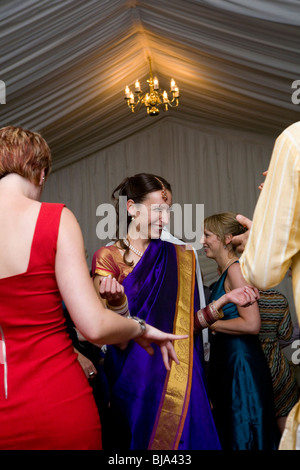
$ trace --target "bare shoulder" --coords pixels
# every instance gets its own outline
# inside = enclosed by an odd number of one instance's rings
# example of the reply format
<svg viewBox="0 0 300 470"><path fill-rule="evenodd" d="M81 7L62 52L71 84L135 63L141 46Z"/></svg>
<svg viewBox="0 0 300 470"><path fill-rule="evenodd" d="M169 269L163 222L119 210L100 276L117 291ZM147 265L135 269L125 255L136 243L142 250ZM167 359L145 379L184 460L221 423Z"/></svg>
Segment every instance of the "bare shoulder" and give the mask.
<svg viewBox="0 0 300 470"><path fill-rule="evenodd" d="M67 232L69 235L70 231L74 231L74 235L76 236L76 233L79 232L81 233L81 230L78 221L75 216L73 212L69 209L65 207L62 209L60 227L60 232L65 233Z"/></svg>
<svg viewBox="0 0 300 470"><path fill-rule="evenodd" d="M71 210L66 207L63 207L61 217L61 223L66 224L72 224L79 225L77 220L74 214Z"/></svg>
<svg viewBox="0 0 300 470"><path fill-rule="evenodd" d="M228 268L227 275L226 279L228 287L230 288L230 290L240 287L242 287L248 284L244 278L241 271L240 265L238 262L234 263Z"/></svg>
<svg viewBox="0 0 300 470"><path fill-rule="evenodd" d="M82 250L83 244L83 236L78 222L75 216L71 210L65 207L62 210L62 211L57 244L58 252L59 253L62 247L64 251L67 250L68 252L72 249L78 249Z"/></svg>

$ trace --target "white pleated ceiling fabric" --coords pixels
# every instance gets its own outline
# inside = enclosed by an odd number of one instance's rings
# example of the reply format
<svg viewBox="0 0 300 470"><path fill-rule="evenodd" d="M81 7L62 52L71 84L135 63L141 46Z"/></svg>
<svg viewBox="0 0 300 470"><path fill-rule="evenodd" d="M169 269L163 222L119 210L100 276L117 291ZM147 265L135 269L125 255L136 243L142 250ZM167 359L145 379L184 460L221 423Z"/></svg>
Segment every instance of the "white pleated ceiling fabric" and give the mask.
<svg viewBox="0 0 300 470"><path fill-rule="evenodd" d="M0 5L0 29L1 57L0 78L6 85L6 104L0 104L0 125L19 125L42 132L52 150L55 170L94 153L169 116L187 122L238 129L276 137L287 125L299 119L299 107L292 102L292 83L300 78L300 4L298 0L227 1L223 0L37 0L1 0ZM152 62L153 73L157 75L163 88L169 88L169 79L174 78L180 89L180 107L150 118L143 109L136 115L130 112L124 99L125 85L133 86L137 77L145 91L149 77L148 56Z"/></svg>

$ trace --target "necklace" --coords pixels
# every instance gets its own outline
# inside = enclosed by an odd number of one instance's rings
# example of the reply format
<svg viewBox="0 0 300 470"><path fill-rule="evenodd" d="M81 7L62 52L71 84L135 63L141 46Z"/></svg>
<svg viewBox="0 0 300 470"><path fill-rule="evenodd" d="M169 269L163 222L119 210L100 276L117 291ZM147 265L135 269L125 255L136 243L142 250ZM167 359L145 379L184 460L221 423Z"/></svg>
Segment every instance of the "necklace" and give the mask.
<svg viewBox="0 0 300 470"><path fill-rule="evenodd" d="M140 257L144 256L143 255L143 253L135 248L135 247L132 246L126 238L124 238L123 241L126 246L133 252Z"/></svg>
<svg viewBox="0 0 300 470"><path fill-rule="evenodd" d="M237 258L232 258L234 259L229 259L222 271L222 273L224 273L227 267L228 267L236 261L239 259Z"/></svg>

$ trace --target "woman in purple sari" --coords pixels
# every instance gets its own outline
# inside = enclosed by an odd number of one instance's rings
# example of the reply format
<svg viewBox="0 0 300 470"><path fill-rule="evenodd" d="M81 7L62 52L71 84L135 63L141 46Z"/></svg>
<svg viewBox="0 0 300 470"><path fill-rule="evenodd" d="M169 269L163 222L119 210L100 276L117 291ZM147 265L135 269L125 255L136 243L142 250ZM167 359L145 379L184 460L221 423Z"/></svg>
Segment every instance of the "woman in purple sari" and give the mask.
<svg viewBox="0 0 300 470"><path fill-rule="evenodd" d="M151 356L136 346L134 342L108 347L105 360L105 368L110 389L110 406L111 448L118 450L210 450L221 449L214 423L206 390L203 361L202 329L220 318L219 309L234 298L236 302L244 304L255 301L258 295L256 290L249 288L232 291L230 299L227 294L217 302L199 311L199 298L195 273L195 253L185 245L176 245L160 239L163 226L168 223L172 200L171 187L163 178L147 174L138 174L123 181L113 193L114 199L116 191L127 198L127 235L112 245L100 248L95 254L92 267L95 288L101 298L113 309L121 315L131 314L165 331L188 335L188 339L173 344L180 364L170 365L170 370L166 370L159 353L154 344Z"/></svg>

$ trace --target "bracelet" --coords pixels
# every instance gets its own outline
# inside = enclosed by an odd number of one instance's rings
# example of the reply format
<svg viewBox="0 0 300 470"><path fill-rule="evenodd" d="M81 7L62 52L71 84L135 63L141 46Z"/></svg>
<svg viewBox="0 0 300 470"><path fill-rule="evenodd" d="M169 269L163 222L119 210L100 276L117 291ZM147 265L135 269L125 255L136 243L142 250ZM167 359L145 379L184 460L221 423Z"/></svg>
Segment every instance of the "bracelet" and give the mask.
<svg viewBox="0 0 300 470"><path fill-rule="evenodd" d="M129 315L129 311L127 298L126 296L125 301L122 305L118 306L114 306L110 305L107 301L107 308L122 316Z"/></svg>
<svg viewBox="0 0 300 470"><path fill-rule="evenodd" d="M224 314L222 310L220 312L216 309L215 304L215 302L213 302L204 308L195 313L194 328L195 332L196 332L203 329L208 327L224 316Z"/></svg>
<svg viewBox="0 0 300 470"><path fill-rule="evenodd" d="M209 327L210 330L215 331L217 326L216 327L216 322L211 325Z"/></svg>
<svg viewBox="0 0 300 470"><path fill-rule="evenodd" d="M139 335L137 337L141 336L145 333L146 329L147 326L145 321L144 320L140 318L135 316L130 316L130 314L127 318L131 319L139 323L140 329L141 330Z"/></svg>

